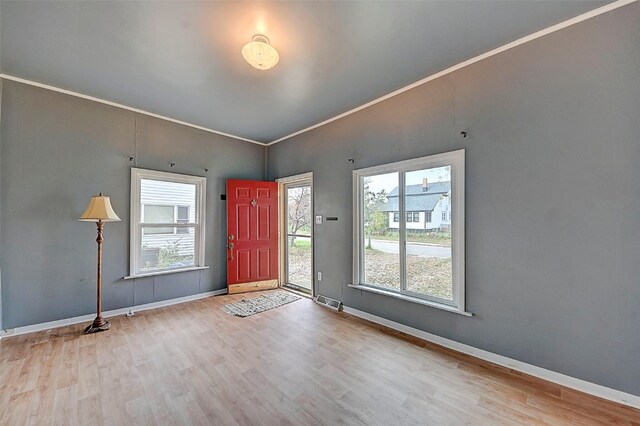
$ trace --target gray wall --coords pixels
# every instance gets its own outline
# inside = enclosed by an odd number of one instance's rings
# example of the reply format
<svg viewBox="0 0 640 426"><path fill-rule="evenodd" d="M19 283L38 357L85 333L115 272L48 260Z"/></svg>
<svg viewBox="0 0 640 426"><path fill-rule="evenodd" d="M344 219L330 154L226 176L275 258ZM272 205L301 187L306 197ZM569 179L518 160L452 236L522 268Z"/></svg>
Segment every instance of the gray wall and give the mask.
<svg viewBox="0 0 640 426"><path fill-rule="evenodd" d="M225 288L226 274L224 245L225 227L225 202L219 200L227 178L263 179L265 147L224 137L97 103L5 80L2 95L0 185L0 232L2 239L0 258L4 327L10 328L76 316L95 312L96 224L77 222L92 195L101 192L111 197L113 206L123 222L105 224L103 283L105 310L141 304ZM135 157L136 167L207 176L207 218L206 263L212 268L201 272L188 272L134 280L122 280L129 272L129 209L131 156Z"/></svg>
<svg viewBox="0 0 640 426"><path fill-rule="evenodd" d="M2 270L1 259L0 262L0 330L4 330L3 323L2 295ZM2 85L3 81L0 78L0 124L1 122L1 115L2 106L1 108L2 90ZM1 186L1 157L2 145L1 141L2 137L0 131L0 188ZM2 202L1 191L0 193L0 223L1 221L1 208ZM2 245L2 239L1 226L0 229L0 252ZM0 51L0 71L2 70L1 59L1 48ZM0 12L0 24L1 22L1 14ZM2 44L0 39L0 49ZM0 36L1 34L1 27L0 29ZM1 12L1 6L0 9Z"/></svg>
<svg viewBox="0 0 640 426"><path fill-rule="evenodd" d="M2 263L1 259L2 237L2 228L0 225L0 330L4 330L3 323L2 295ZM1 171L2 159L2 135L0 130L0 187L1 189L2 175ZM2 108L2 103L1 101L2 97L2 93L3 81L4 80L0 79L0 124L1 126ZM2 201L1 190L0 192L0 222L1 224L2 212Z"/></svg>
<svg viewBox="0 0 640 426"><path fill-rule="evenodd" d="M348 306L483 349L640 396L640 192L640 142L640 31L640 4L633 4L526 44L463 69L330 124L268 148L268 175L271 179L310 171L314 172L315 214L338 216L340 221L316 226L316 268L324 274L319 293L342 300ZM467 308L477 315L470 318L347 287L352 275L352 169L454 150L466 148ZM469 138L460 138L461 130L469 131Z"/></svg>

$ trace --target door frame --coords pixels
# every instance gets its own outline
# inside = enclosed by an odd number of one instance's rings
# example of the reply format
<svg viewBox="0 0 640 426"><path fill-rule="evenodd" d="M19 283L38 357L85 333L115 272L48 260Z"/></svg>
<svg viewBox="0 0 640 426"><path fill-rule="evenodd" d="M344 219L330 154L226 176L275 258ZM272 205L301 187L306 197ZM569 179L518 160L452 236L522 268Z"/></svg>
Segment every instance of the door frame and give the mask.
<svg viewBox="0 0 640 426"><path fill-rule="evenodd" d="M287 278L287 227L287 197L286 190L289 185L303 184L308 182L311 189L311 239L312 243L311 260L312 283L311 290L311 297L315 297L316 293L315 250L315 220L313 172L308 172L300 174L276 179L278 184L279 202L278 238L279 250L279 286L284 288L287 284L286 280Z"/></svg>

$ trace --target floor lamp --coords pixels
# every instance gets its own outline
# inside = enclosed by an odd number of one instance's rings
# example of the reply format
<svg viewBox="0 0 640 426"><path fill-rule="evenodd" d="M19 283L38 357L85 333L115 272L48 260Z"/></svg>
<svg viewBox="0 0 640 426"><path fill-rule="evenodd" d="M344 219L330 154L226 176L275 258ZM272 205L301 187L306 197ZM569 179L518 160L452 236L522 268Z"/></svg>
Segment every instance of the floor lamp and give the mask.
<svg viewBox="0 0 640 426"><path fill-rule="evenodd" d="M122 220L115 214L110 202L110 197L101 194L92 197L86 210L79 219L79 221L94 222L97 224L97 237L96 241L98 245L97 264L97 316L91 325L86 328L84 332L86 334L102 331L107 331L110 327L110 323L102 317L101 297L102 293L102 254L103 232L103 223Z"/></svg>

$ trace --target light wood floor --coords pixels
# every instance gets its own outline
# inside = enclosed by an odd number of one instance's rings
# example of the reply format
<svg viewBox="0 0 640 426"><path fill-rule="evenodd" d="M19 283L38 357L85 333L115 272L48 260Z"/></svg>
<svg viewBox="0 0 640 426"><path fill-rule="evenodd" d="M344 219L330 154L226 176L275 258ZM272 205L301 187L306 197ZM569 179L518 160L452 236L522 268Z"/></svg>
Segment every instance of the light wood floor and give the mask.
<svg viewBox="0 0 640 426"><path fill-rule="evenodd" d="M44 424L236 424L259 425L372 424L387 425L414 424L640 424L640 412L501 368L386 330L343 313L338 314L318 306L306 299L245 319L229 316L219 306L243 295L220 296L113 319L110 332L81 336L81 325L0 340L0 425Z"/></svg>

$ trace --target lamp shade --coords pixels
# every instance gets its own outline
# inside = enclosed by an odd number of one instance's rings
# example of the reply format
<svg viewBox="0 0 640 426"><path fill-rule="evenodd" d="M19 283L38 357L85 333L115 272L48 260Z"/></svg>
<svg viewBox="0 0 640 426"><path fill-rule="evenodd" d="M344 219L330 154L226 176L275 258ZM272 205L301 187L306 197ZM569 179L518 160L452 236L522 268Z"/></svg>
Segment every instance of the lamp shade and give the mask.
<svg viewBox="0 0 640 426"><path fill-rule="evenodd" d="M260 70L267 70L275 66L279 60L279 55L276 49L270 45L270 41L266 36L259 34L253 36L252 41L246 44L242 49L242 54L245 60L253 67Z"/></svg>
<svg viewBox="0 0 640 426"><path fill-rule="evenodd" d="M103 196L101 192L98 196L93 196L90 201L88 207L79 219L79 221L94 222L100 222L98 221L107 222L120 221L121 219L117 216L112 207L110 201L110 197Z"/></svg>

